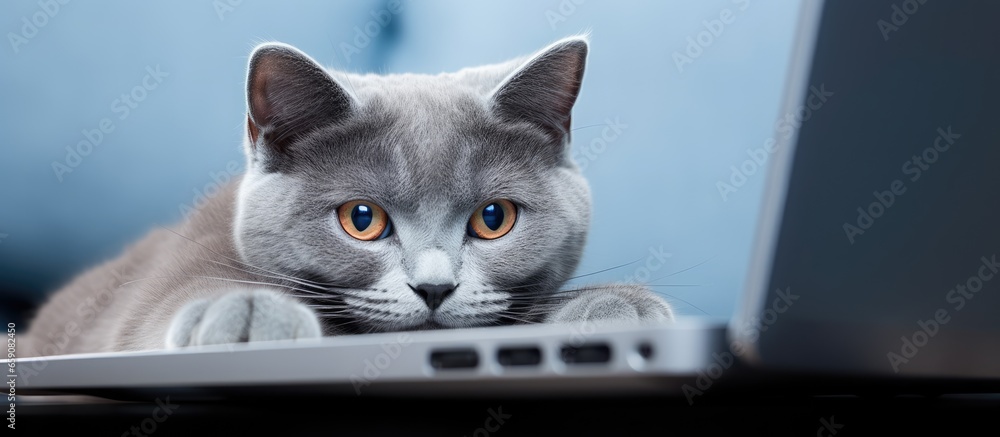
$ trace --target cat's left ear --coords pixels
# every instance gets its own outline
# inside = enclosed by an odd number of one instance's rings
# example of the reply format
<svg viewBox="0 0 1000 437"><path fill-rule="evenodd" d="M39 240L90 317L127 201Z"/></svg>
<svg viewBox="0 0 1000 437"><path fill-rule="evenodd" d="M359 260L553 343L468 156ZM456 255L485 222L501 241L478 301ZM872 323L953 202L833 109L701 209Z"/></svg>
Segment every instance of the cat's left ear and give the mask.
<svg viewBox="0 0 1000 437"><path fill-rule="evenodd" d="M289 153L289 147L296 139L309 133L316 128L341 121L350 115L356 106L354 98L321 66L308 56L292 46L277 43L259 45L251 55L248 68L247 87L248 121L247 129L251 147L250 152L256 155L273 156Z"/></svg>
<svg viewBox="0 0 1000 437"><path fill-rule="evenodd" d="M494 111L503 118L512 121L524 121L532 123L542 128L557 142L563 143L568 141L571 121L571 111L579 93L583 77L588 51L588 43L586 37L579 36L561 40L538 52L505 79L491 94L491 102Z"/></svg>

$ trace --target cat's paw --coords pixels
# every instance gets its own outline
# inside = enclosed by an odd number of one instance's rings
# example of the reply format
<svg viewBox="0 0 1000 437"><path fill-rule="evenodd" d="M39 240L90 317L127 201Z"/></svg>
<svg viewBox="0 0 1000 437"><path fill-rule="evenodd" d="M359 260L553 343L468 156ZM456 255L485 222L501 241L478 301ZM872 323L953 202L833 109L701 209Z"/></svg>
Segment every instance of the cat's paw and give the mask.
<svg viewBox="0 0 1000 437"><path fill-rule="evenodd" d="M613 284L596 289L585 291L572 298L546 318L546 323L562 323L603 320L640 321L673 321L673 312L671 306L665 301L647 288L639 285Z"/></svg>
<svg viewBox="0 0 1000 437"><path fill-rule="evenodd" d="M306 306L271 290L261 289L231 292L212 299L202 299L189 302L175 314L168 329L166 343L168 348L188 346L321 337L322 333L318 317Z"/></svg>

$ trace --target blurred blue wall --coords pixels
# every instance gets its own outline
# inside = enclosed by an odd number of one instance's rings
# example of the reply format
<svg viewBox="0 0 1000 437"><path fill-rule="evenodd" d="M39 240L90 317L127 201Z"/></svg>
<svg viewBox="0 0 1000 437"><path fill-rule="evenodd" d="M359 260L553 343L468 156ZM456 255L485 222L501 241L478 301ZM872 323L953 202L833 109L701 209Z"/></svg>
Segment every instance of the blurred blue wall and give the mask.
<svg viewBox="0 0 1000 437"><path fill-rule="evenodd" d="M0 2L0 28L7 36L0 52L0 288L8 317L26 302L35 302L85 268L108 258L156 225L174 223L214 181L243 168L240 144L245 107L243 86L247 56L254 43L275 40L293 44L329 66L353 71L438 73L527 54L558 38L585 31L592 33L592 49L581 96L574 112L574 149L593 190L595 210L589 242L579 275L638 260L635 264L579 279L579 283L646 279L676 304L680 314L730 315L745 276L764 178L760 170L724 199L716 186L747 158L747 149L759 149L774 131L799 5L794 1L719 0L686 2L545 0L467 2L403 0L400 5L385 1L212 2L124 1L87 2L46 0ZM67 156L67 149L85 140L96 144L87 156ZM378 32L369 42L357 34L367 28ZM387 16L392 18L385 26L370 24Z"/></svg>

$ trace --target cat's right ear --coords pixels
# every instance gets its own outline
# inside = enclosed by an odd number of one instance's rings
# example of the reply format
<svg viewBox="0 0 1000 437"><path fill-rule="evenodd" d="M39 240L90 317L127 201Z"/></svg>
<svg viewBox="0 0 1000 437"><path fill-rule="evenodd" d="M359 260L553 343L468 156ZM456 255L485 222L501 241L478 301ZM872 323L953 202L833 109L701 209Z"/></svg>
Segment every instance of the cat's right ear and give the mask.
<svg viewBox="0 0 1000 437"><path fill-rule="evenodd" d="M247 81L247 101L248 109L247 130L252 154L257 158L272 157L288 153L291 145L299 138L319 127L338 122L349 116L355 107L355 100L325 69L304 53L288 45L277 43L268 43L256 47L250 57Z"/></svg>

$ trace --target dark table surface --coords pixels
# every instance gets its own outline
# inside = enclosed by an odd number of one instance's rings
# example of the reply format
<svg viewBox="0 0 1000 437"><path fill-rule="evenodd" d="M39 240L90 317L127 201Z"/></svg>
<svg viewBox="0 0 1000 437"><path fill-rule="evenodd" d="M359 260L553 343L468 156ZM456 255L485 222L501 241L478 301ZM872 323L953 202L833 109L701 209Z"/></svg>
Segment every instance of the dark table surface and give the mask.
<svg viewBox="0 0 1000 437"><path fill-rule="evenodd" d="M283 396L257 395L211 401L152 399L147 402L111 402L82 397L50 398L41 404L24 396L17 408L16 430L27 435L360 435L478 436L499 435L786 435L885 435L970 434L978 429L995 436L1000 408L1000 394L911 395L877 394L824 396L789 394L770 394L763 390L757 393L747 392L709 394L691 403L683 396L653 397L600 397L466 398Z"/></svg>

